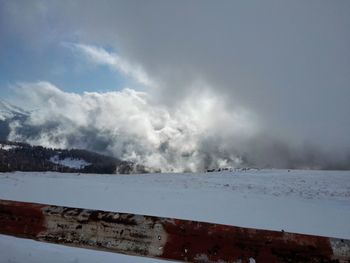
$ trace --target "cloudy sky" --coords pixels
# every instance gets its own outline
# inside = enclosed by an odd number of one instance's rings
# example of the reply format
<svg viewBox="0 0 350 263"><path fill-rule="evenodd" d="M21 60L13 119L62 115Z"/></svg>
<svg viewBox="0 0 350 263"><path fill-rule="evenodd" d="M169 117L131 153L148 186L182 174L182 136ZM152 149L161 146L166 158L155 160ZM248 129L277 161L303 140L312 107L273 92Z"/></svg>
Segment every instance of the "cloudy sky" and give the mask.
<svg viewBox="0 0 350 263"><path fill-rule="evenodd" d="M205 168L232 165L250 165L264 167L329 168L347 166L350 156L350 1L328 1L257 1L73 1L10 1L0 0L0 97L32 111L26 124L12 123L9 139L56 147L79 147L111 154L170 171L193 171Z"/></svg>

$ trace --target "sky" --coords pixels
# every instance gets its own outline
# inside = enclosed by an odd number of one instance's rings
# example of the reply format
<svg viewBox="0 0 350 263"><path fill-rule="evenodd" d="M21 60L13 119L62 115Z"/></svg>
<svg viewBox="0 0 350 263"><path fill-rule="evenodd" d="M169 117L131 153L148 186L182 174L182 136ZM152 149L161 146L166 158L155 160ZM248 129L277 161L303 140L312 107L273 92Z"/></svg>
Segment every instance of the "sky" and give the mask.
<svg viewBox="0 0 350 263"><path fill-rule="evenodd" d="M20 1L0 1L0 85L1 97L31 111L31 115L25 124L12 123L9 139L56 147L79 147L99 151L152 166L158 166L167 171L196 171L204 168L248 164L261 167L280 167L313 168L342 167L350 160L350 1L256 1L132 1L42 1L38 0Z"/></svg>

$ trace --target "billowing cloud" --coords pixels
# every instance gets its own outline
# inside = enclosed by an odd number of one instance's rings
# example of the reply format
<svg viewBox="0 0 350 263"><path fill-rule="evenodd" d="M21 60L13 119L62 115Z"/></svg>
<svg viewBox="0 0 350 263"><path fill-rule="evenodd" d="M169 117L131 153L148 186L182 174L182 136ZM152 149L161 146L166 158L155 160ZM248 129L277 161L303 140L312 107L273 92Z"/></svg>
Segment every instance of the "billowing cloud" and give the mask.
<svg viewBox="0 0 350 263"><path fill-rule="evenodd" d="M231 111L222 98L210 92L209 88L178 103L176 108L154 103L148 93L127 89L107 93L87 92L81 95L63 91L48 82L18 84L17 91L24 102L34 110L29 111L29 118L24 122L15 121L11 123L10 140L27 142L56 148L82 148L109 154L122 159L133 161L164 172L201 171L212 168L246 166L254 167L340 169L349 169L350 153L342 156L325 151L310 143L302 145L287 143L271 136L259 127L259 122L254 114L242 108Z"/></svg>
<svg viewBox="0 0 350 263"><path fill-rule="evenodd" d="M230 114L226 112L224 103L214 95L207 92L203 92L178 104L178 108L174 110L160 105L153 105L147 93L128 89L113 92L101 93L85 93L81 95L65 92L47 82L19 84L17 90L22 98L37 108L31 112L30 117L25 124L13 123L9 140L25 141L50 147L68 148L72 147L83 148L108 153L123 159L135 161L144 164L149 167L160 168L164 171L195 171L204 169L211 166L216 167L224 165L236 166L240 161L239 156L233 154L227 156L222 152L220 157L220 148L224 145L222 140L230 138L234 140L252 137L257 132L257 127L253 122L249 112L242 110ZM204 149L206 143L213 142L213 137L220 144L210 146L216 148L217 153Z"/></svg>

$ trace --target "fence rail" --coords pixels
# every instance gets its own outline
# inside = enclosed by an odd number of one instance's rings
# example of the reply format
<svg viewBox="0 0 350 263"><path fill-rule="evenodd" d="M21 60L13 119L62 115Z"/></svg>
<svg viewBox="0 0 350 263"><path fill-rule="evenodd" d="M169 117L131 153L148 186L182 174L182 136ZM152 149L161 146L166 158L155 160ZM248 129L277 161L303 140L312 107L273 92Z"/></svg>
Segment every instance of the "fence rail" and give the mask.
<svg viewBox="0 0 350 263"><path fill-rule="evenodd" d="M131 255L188 262L311 262L350 262L350 240L274 231L263 230L184 220L104 211L11 201L0 200L0 234L32 239L39 241L84 248L100 250Z"/></svg>

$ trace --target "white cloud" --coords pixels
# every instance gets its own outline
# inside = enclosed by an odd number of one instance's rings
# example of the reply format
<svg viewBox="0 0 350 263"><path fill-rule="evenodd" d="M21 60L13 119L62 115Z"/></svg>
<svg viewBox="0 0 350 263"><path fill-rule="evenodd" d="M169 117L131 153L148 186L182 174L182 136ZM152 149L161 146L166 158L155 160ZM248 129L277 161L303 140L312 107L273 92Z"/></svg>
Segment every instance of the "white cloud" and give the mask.
<svg viewBox="0 0 350 263"><path fill-rule="evenodd" d="M170 109L163 105L151 104L149 94L129 89L107 93L87 92L81 95L63 91L48 82L37 83L20 83L17 89L24 100L38 106L36 110L32 112L25 126L37 131L31 134L26 134L19 123L13 123L9 140L24 140L34 144L38 144L50 147L68 148L72 147L103 151L124 159L136 161L147 166L160 168L164 171L196 171L212 165L217 167L221 163L236 165L238 160L235 156L225 155L222 159L223 151L228 151L232 141L242 140L256 133L256 128L246 111L225 113L224 104L215 95L204 92L179 103L177 109ZM221 135L224 141L218 141ZM209 144L212 149L207 149Z"/></svg>
<svg viewBox="0 0 350 263"><path fill-rule="evenodd" d="M131 78L139 83L148 87L156 85L155 83L147 74L141 66L131 63L117 54L112 52L109 52L102 48L90 45L83 44L69 43L64 43L64 46L68 47L77 52L82 54L91 62L100 65L107 65L125 75Z"/></svg>

